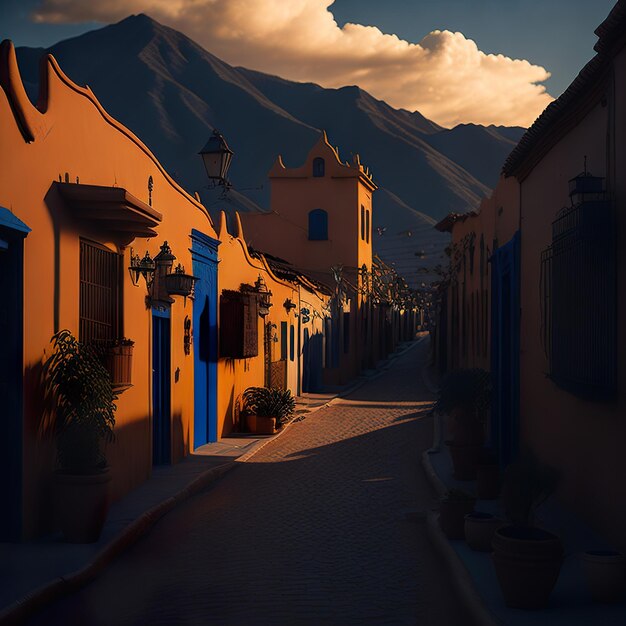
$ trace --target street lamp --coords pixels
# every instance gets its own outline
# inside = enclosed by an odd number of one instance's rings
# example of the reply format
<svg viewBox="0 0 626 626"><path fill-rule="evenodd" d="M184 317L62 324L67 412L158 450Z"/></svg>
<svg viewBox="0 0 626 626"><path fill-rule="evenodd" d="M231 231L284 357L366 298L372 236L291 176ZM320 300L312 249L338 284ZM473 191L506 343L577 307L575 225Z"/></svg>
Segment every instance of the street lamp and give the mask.
<svg viewBox="0 0 626 626"><path fill-rule="evenodd" d="M213 181L214 186L221 185L227 188L231 186L226 177L234 153L228 146L224 138L220 132L215 129L206 144L199 153L202 157L208 178Z"/></svg>

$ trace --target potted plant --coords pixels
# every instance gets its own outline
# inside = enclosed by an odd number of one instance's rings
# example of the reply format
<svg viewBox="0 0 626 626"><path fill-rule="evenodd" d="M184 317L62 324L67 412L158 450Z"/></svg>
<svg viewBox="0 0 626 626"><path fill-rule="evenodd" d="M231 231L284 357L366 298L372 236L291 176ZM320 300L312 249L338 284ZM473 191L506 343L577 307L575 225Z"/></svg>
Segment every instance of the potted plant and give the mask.
<svg viewBox="0 0 626 626"><path fill-rule="evenodd" d="M540 463L532 453L527 452L505 470L501 497L506 517L510 523L495 531L493 541L493 559L498 580L507 606L528 609L545 607L558 578L563 558L563 544L556 535L534 525L535 510L555 489L557 482L556 470Z"/></svg>
<svg viewBox="0 0 626 626"><path fill-rule="evenodd" d="M506 524L504 520L489 513L481 512L473 512L465 515L464 529L464 533L467 544L472 550L486 552L491 552L493 536L496 530Z"/></svg>
<svg viewBox="0 0 626 626"><path fill-rule="evenodd" d="M589 551L584 553L583 560L586 581L592 597L595 602L602 603L612 603L624 600L626 588L626 565L624 557L618 552L612 551Z"/></svg>
<svg viewBox="0 0 626 626"><path fill-rule="evenodd" d="M452 487L440 501L440 508L439 525L446 536L450 539L464 539L464 528L465 516L473 511L475 504L475 498L463 491Z"/></svg>
<svg viewBox="0 0 626 626"><path fill-rule="evenodd" d="M277 428L282 427L295 412L295 401L290 390L262 387L250 387L243 393L243 405L249 431L259 434L273 434Z"/></svg>
<svg viewBox="0 0 626 626"><path fill-rule="evenodd" d="M449 428L452 439L446 442L449 448L456 478L460 480L470 480L476 478L476 469L483 450L485 435L484 429L485 417L490 405L491 391L491 381L489 372L478 368L454 370L444 377L434 409L446 413L449 417Z"/></svg>
<svg viewBox="0 0 626 626"><path fill-rule="evenodd" d="M81 343L66 329L52 336L53 351L43 364L44 387L50 411L43 427L48 426L55 436L58 468L55 474L60 525L65 536L69 541L84 543L96 541L100 534L108 508L108 484L110 476L104 452L104 444L113 440L113 430L115 423L116 395L113 390L109 374L93 347Z"/></svg>

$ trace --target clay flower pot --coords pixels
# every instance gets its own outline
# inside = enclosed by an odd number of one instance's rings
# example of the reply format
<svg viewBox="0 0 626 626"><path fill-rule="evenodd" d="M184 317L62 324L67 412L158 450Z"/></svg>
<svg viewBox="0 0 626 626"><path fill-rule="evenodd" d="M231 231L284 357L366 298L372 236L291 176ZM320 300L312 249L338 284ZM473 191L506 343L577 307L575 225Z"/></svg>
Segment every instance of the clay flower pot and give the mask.
<svg viewBox="0 0 626 626"><path fill-rule="evenodd" d="M465 538L468 545L472 550L484 552L492 552L492 541L495 531L502 526L507 525L505 521L489 513L473 512L465 515L464 530Z"/></svg>
<svg viewBox="0 0 626 626"><path fill-rule="evenodd" d="M253 414L248 414L246 417L246 424L249 432L257 434L274 434L276 427L276 417L266 417Z"/></svg>
<svg viewBox="0 0 626 626"><path fill-rule="evenodd" d="M107 468L101 472L93 474L65 474L57 471L54 476L56 491L56 500L57 518L64 536L70 543L91 543L98 540L108 512L109 503L108 492L108 484L111 479L110 470Z"/></svg>
<svg viewBox="0 0 626 626"><path fill-rule="evenodd" d="M600 603L612 603L624 600L626 588L626 565L624 557L620 554L612 551L588 551L583 556L584 570L589 590L594 601Z"/></svg>
<svg viewBox="0 0 626 626"><path fill-rule="evenodd" d="M558 537L542 529L531 527L504 526L495 531L492 543L493 551L493 559L499 584L507 606L515 608L534 609L546 607L551 593L558 579L563 558L563 545Z"/></svg>

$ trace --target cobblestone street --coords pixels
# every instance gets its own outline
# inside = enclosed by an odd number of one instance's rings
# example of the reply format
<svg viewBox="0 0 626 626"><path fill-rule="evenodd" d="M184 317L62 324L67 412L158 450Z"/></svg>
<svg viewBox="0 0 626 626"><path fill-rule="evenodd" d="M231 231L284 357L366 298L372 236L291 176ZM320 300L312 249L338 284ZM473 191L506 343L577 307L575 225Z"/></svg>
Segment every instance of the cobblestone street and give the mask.
<svg viewBox="0 0 626 626"><path fill-rule="evenodd" d="M428 341L424 341L396 361L390 370L346 397L306 417L210 489L172 512L157 525L154 531L111 565L100 578L77 594L62 600L32 620L33 624L119 625L124 624L235 624L411 624L453 626L467 623L443 567L429 543L421 513L434 505L433 495L420 466L420 453L432 443L432 420L427 413L432 398L421 382L420 368L427 357Z"/></svg>

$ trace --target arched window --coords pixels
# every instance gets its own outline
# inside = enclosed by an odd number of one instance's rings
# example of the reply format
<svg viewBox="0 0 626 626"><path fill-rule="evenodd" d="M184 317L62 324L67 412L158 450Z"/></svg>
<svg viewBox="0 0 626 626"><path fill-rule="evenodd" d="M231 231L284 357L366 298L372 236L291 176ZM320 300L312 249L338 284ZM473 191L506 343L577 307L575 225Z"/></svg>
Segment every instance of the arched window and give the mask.
<svg viewBox="0 0 626 626"><path fill-rule="evenodd" d="M320 157L316 157L313 161L313 177L325 177L325 163L324 159Z"/></svg>
<svg viewBox="0 0 626 626"><path fill-rule="evenodd" d="M308 237L309 240L328 240L328 216L327 212L321 209L316 209L309 212Z"/></svg>

